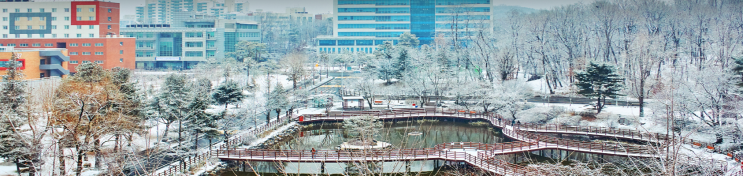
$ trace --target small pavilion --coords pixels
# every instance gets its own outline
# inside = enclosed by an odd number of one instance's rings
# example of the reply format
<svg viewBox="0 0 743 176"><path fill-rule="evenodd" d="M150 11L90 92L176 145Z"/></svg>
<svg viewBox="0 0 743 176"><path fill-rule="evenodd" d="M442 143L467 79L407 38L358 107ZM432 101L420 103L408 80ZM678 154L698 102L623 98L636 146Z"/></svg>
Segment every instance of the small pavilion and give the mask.
<svg viewBox="0 0 743 176"><path fill-rule="evenodd" d="M342 97L343 101L343 109L358 109L363 110L364 108L364 97L360 96L344 96L346 97Z"/></svg>

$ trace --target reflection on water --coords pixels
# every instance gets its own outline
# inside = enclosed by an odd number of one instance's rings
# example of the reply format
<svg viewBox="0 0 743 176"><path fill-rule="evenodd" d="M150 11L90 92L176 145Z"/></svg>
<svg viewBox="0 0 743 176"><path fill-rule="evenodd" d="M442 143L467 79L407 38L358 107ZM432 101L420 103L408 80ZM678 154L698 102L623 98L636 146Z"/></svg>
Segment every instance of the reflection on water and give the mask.
<svg viewBox="0 0 743 176"><path fill-rule="evenodd" d="M458 121L440 119L438 120L415 120L394 122L390 121L384 123L384 127L374 139L390 143L396 148L430 148L442 143L457 142L471 142L488 143L509 142L509 139L504 139L500 130L482 122ZM400 173L411 172L415 175L433 175L435 170L444 164L444 161L429 161L391 162L349 163L308 163L286 162L248 162L247 168L253 167L256 173L263 175L283 175L283 173L296 174L352 174L359 169L372 170L376 173ZM314 148L318 150L333 150L342 143L351 140L345 132L341 123L324 123L307 125L291 139L287 140L280 144L275 146L275 149L310 150ZM239 167L221 175L255 175L252 171L242 172L243 168ZM408 135L412 132L420 132L420 135Z"/></svg>
<svg viewBox="0 0 743 176"><path fill-rule="evenodd" d="M375 137L376 140L391 143L396 148L430 148L442 143L457 142L468 142L491 143L504 142L499 129L491 127L485 123L479 122L470 123L461 121L429 120L416 120L412 121L385 122L383 130ZM331 150L342 143L350 140L339 123L327 124L314 124L310 126L306 126L294 139L286 142L282 145L276 147L278 149L309 150L313 148L320 150L325 149ZM421 132L421 135L408 135L412 132Z"/></svg>
<svg viewBox="0 0 743 176"><path fill-rule="evenodd" d="M456 121L440 119L438 120L414 120L393 122L389 121L384 123L384 127L375 138L376 140L390 143L396 148L431 148L438 144L456 142L473 142L490 144L494 143L511 142L511 140L503 137L500 129L495 128L484 122ZM286 162L232 162L233 167L223 170L221 175L225 176L272 175L298 174L303 175L353 175L360 169L373 171L375 173L398 175L435 175L440 167L444 165L445 161L430 161L346 163L308 163ZM310 150L314 148L318 150L333 150L342 143L351 140L342 127L342 123L318 123L304 126L302 130L295 134L291 139L287 139L274 147L274 149L293 150ZM582 161L611 159L616 160L623 160L624 158L556 150L543 150L519 154L499 155L494 158L514 163L546 162L553 163L564 161L565 159ZM423 134L409 135L414 132L419 132Z"/></svg>

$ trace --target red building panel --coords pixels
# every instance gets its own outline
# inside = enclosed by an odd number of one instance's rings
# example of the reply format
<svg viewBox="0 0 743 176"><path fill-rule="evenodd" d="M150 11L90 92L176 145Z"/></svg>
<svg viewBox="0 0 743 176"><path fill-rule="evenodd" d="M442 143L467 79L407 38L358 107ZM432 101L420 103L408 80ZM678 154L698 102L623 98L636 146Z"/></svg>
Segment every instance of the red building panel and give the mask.
<svg viewBox="0 0 743 176"><path fill-rule="evenodd" d="M97 25L99 24L100 16L100 2L98 1L72 1L71 4L71 24L74 25ZM98 12L96 12L96 16L95 20L87 21L78 21L76 17L77 17L77 9L76 11L78 5L95 5Z"/></svg>

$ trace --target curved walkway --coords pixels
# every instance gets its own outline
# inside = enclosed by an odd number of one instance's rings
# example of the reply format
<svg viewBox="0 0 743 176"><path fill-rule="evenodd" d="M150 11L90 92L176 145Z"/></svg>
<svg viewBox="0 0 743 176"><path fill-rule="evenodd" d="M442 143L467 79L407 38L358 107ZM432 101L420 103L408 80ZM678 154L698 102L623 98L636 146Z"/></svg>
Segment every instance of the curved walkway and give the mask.
<svg viewBox="0 0 743 176"><path fill-rule="evenodd" d="M504 134L509 137L523 142L487 144L460 142L440 144L432 148L384 150L352 151L320 150L313 152L306 150L270 150L254 149L232 150L219 150L213 151L214 155L223 160L262 161L307 162L351 162L376 161L444 160L466 162L481 169L501 175L542 175L536 170L508 163L493 158L498 155L518 153L550 149L554 149L597 154L636 157L659 157L658 153L644 146L611 144L558 138L539 134L544 133L575 134L608 137L648 141L658 141L658 136L629 130L618 130L605 128L548 126L542 127L531 125L515 125L496 114L486 114L457 110L435 109L403 109L390 111L359 111L328 115L324 114L308 115L299 118L300 123L322 122L329 121L341 121L354 116L367 115L375 116L382 120L417 118L434 118L439 117L478 120L486 120L493 126L501 128Z"/></svg>

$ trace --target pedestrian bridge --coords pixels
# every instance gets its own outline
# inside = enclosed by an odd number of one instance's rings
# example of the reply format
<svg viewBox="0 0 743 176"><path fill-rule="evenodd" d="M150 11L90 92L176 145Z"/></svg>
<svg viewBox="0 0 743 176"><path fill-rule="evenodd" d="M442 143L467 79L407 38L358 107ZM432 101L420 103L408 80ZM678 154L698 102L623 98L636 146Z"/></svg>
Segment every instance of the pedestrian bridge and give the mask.
<svg viewBox="0 0 743 176"><path fill-rule="evenodd" d="M493 126L501 128L504 135L519 142L489 144L462 142L439 144L432 148L369 150L352 151L338 150L318 150L314 152L307 150L281 150L247 149L215 150L211 153L222 160L251 161L298 162L362 162L438 160L465 162L482 170L501 175L545 175L535 169L512 164L495 158L493 156L551 149L606 155L649 158L662 157L662 151L657 151L652 147L637 145L610 144L553 137L539 133L583 135L653 142L659 144L667 142L669 138L661 134L649 133L633 130L606 128L550 125L544 126L529 124L514 124L498 115L491 113L480 113L469 111L442 109L402 109L390 111L362 111L346 112L332 115L324 114L308 115L298 118L301 123L307 123L341 121L355 116L368 115L377 117L383 120L418 118L452 118L470 120L483 120L488 122ZM714 161L708 164L719 164L719 168L727 170L727 163Z"/></svg>

